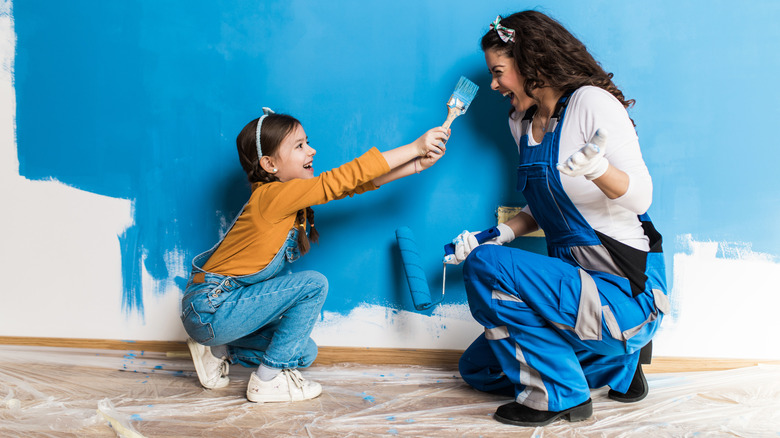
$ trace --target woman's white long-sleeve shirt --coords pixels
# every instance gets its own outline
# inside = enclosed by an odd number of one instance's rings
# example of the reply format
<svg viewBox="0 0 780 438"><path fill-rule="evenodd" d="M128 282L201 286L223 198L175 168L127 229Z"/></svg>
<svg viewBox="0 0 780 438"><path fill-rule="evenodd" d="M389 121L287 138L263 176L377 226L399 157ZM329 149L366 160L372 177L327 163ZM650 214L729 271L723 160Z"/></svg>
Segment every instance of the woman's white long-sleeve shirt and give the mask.
<svg viewBox="0 0 780 438"><path fill-rule="evenodd" d="M561 133L558 162L562 163L587 143L597 129L604 129L608 132L605 155L611 165L627 174L629 181L627 193L615 199L609 199L594 183L583 176L571 177L561 173L562 188L592 228L632 247L647 251L649 244L637 216L646 212L652 202L652 181L642 156L636 131L624 107L615 97L605 90L592 86L578 88L571 96L564 118ZM521 133L522 114L515 113L509 120L510 129L517 144L523 134L528 134L529 145L537 145L528 123L529 132ZM531 209L527 206L522 210L533 216Z"/></svg>

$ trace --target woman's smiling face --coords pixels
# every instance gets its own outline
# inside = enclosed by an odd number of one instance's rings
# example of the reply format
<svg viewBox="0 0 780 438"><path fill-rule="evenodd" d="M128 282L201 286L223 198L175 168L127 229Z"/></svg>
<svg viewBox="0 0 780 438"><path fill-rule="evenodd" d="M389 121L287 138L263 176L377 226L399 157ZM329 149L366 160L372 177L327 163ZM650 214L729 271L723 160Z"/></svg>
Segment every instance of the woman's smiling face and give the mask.
<svg viewBox="0 0 780 438"><path fill-rule="evenodd" d="M511 100L512 106L520 113L525 111L536 103L534 99L526 94L524 88L525 78L517 70L514 59L497 50L491 49L484 52L487 66L492 76L491 87L492 88Z"/></svg>

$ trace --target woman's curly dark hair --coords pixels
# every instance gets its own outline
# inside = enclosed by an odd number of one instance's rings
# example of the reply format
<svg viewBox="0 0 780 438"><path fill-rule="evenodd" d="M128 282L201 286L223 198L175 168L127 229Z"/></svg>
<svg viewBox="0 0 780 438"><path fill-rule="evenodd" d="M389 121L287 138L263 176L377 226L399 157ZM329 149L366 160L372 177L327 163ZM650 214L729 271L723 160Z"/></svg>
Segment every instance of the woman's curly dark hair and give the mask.
<svg viewBox="0 0 780 438"><path fill-rule="evenodd" d="M236 141L239 159L242 167L247 174L248 180L251 184L257 183L262 184L279 181L278 177L265 171L260 164L256 144L256 131L259 118L251 121L244 127L237 137ZM292 116L281 114L270 114L263 120L261 135L262 154L270 156L276 154L282 141L297 127L302 124ZM307 253L310 248L310 242L318 242L319 234L314 227L314 212L310 206L297 212L295 227L299 228L298 239L298 247L302 255ZM306 220L310 224L310 229L307 240L305 229Z"/></svg>
<svg viewBox="0 0 780 438"><path fill-rule="evenodd" d="M504 55L513 58L519 73L525 77L524 90L530 96L533 89L550 86L568 93L586 85L599 87L609 92L627 109L635 103L634 99L628 100L612 81L613 74L605 72L599 63L593 58L584 45L558 22L541 12L529 10L516 13L500 20L500 24L515 31L514 42L503 42L497 32L491 29L481 38L482 51L495 50Z"/></svg>

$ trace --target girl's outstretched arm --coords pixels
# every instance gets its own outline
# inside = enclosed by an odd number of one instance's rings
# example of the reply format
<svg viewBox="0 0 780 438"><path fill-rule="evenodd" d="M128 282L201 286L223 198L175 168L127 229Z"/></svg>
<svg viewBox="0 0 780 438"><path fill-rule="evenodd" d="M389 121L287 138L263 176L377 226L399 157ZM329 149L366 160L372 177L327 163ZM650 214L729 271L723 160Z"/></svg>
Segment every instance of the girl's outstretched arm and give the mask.
<svg viewBox="0 0 780 438"><path fill-rule="evenodd" d="M431 166L443 156L446 150L445 144L449 137L450 130L442 127L437 127L428 131L412 143L381 153L392 170L386 174L374 179L373 182L376 186L380 186L403 177L419 172Z"/></svg>

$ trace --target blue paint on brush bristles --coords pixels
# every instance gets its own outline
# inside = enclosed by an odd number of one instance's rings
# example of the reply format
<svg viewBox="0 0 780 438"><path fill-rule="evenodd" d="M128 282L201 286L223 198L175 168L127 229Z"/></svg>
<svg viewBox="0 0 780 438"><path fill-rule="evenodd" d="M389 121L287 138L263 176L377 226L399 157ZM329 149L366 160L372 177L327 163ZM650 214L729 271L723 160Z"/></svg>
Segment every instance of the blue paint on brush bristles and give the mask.
<svg viewBox="0 0 780 438"><path fill-rule="evenodd" d="M468 107L471 103L476 95L479 87L471 81L465 77L461 76L447 105L451 108L456 107L461 110L461 114L465 113Z"/></svg>

